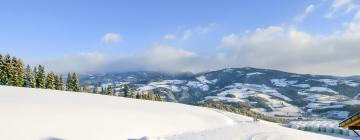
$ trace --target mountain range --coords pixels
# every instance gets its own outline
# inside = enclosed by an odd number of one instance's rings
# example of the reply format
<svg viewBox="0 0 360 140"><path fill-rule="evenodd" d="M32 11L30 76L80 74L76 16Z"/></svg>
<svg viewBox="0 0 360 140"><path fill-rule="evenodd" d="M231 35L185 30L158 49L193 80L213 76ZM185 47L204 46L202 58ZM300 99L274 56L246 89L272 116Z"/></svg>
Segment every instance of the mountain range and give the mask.
<svg viewBox="0 0 360 140"><path fill-rule="evenodd" d="M80 80L82 85L86 85L90 88L104 89L110 86L114 88L116 95L121 96L123 92L124 85L129 85L131 88L136 90L138 94L145 94L150 91L161 96L165 100L171 102L176 102L188 104L211 101L218 101L228 105L245 107L269 116L301 119L302 118L315 118L338 119L343 119L347 117L358 110L360 106L360 79L358 76L344 77L324 75L299 74L275 70L246 67L244 68L229 68L213 71L204 72L195 74L189 73L185 73L171 74L159 72L146 71L111 73L93 74L81 75Z"/></svg>

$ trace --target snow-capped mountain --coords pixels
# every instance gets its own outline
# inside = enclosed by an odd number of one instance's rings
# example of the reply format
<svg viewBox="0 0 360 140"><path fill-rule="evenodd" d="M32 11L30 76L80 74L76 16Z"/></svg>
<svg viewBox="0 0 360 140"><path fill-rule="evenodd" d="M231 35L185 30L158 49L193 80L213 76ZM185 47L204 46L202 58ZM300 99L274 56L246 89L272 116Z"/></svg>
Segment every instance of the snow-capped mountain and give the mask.
<svg viewBox="0 0 360 140"><path fill-rule="evenodd" d="M236 106L243 106L270 116L281 117L299 118L306 117L322 117L336 119L341 119L345 118L350 114L359 110L356 109L360 106L360 79L357 77L341 77L320 75L298 74L266 69L247 68L229 68L216 71L205 72L196 74L185 73L179 74L166 74L158 72L148 72L144 71L140 72L114 73L87 75L83 75L81 79L82 84L89 85L90 88L106 88L109 86L115 87L116 93L121 96L123 85L131 85L138 93L145 94L149 91L153 91L154 93L162 96L165 100L173 102L190 103L205 101L219 101Z"/></svg>

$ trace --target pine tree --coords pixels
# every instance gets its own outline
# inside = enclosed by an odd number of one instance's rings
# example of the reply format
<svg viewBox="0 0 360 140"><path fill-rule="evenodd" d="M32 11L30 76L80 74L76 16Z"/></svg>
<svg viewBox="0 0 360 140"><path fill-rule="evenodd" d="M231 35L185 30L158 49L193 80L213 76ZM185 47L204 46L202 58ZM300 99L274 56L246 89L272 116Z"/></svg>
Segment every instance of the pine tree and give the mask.
<svg viewBox="0 0 360 140"><path fill-rule="evenodd" d="M25 71L25 78L23 86L26 87L30 87L30 84L32 72L31 67L28 65L27 64Z"/></svg>
<svg viewBox="0 0 360 140"><path fill-rule="evenodd" d="M72 83L73 85L73 81L70 73L69 72L67 76L66 89L68 91L73 91L73 88L74 90Z"/></svg>
<svg viewBox="0 0 360 140"><path fill-rule="evenodd" d="M64 82L61 74L59 77L58 75L58 82L57 89L60 90L64 90L65 89L64 86Z"/></svg>
<svg viewBox="0 0 360 140"><path fill-rule="evenodd" d="M58 75L54 74L54 78L55 82L54 81L55 89L58 90L60 89L58 89L59 85L59 81L60 83Z"/></svg>
<svg viewBox="0 0 360 140"><path fill-rule="evenodd" d="M141 97L140 93L137 93L136 95L136 99L141 99Z"/></svg>
<svg viewBox="0 0 360 140"><path fill-rule="evenodd" d="M37 86L37 81L36 83L37 79L36 81L37 77L37 69L38 68L34 67L32 73L32 79L30 83L31 88L36 88Z"/></svg>
<svg viewBox="0 0 360 140"><path fill-rule="evenodd" d="M158 95L155 96L155 101L162 101L161 97Z"/></svg>
<svg viewBox="0 0 360 140"><path fill-rule="evenodd" d="M55 78L55 74L52 72L48 73L48 74L46 78L46 88L49 89L55 89L56 87Z"/></svg>
<svg viewBox="0 0 360 140"><path fill-rule="evenodd" d="M24 65L21 59L12 58L16 60L13 60L14 64L14 76L15 74L14 78L15 76L14 81L14 85L19 87L24 85L25 73Z"/></svg>
<svg viewBox="0 0 360 140"><path fill-rule="evenodd" d="M114 94L113 89L110 85L107 89L106 95L108 95L113 96Z"/></svg>
<svg viewBox="0 0 360 140"><path fill-rule="evenodd" d="M12 83L13 75L13 66L11 58L12 57L8 54L7 54L4 59L4 73L5 75L3 81L4 79L3 84L6 85L11 86L13 82Z"/></svg>
<svg viewBox="0 0 360 140"><path fill-rule="evenodd" d="M103 87L102 86L100 93L100 94L104 94L102 95L106 94L106 93Z"/></svg>
<svg viewBox="0 0 360 140"><path fill-rule="evenodd" d="M41 65L39 65L38 68L36 76L36 84L37 88L44 88L46 87L45 78L46 78L45 75L45 71L43 66Z"/></svg>
<svg viewBox="0 0 360 140"><path fill-rule="evenodd" d="M136 98L136 94L137 96L136 91L137 90L132 89L130 94L130 98Z"/></svg>
<svg viewBox="0 0 360 140"><path fill-rule="evenodd" d="M99 92L97 87L94 87L92 92L95 94L99 94L97 93Z"/></svg>
<svg viewBox="0 0 360 140"><path fill-rule="evenodd" d="M78 78L76 74L77 73L73 73L72 77L71 77L73 84L72 82L73 87L73 91L78 92L80 91L80 86Z"/></svg>
<svg viewBox="0 0 360 140"><path fill-rule="evenodd" d="M5 83L4 84L5 70L4 72L5 68L4 58L2 54L0 54L0 85L4 85Z"/></svg>
<svg viewBox="0 0 360 140"><path fill-rule="evenodd" d="M123 91L124 97L128 97L129 95L129 89L128 85L125 85L123 89Z"/></svg>

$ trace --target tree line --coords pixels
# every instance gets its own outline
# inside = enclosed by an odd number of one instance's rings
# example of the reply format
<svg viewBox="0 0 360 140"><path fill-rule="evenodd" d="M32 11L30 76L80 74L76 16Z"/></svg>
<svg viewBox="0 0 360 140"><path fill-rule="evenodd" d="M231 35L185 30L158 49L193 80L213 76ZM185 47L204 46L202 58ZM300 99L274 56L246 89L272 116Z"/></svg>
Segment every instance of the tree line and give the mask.
<svg viewBox="0 0 360 140"><path fill-rule="evenodd" d="M105 88L101 88L100 92L95 86L91 91L86 85L80 86L78 77L76 73L68 73L66 80L66 82L64 82L63 76L55 73L51 72L46 73L44 65L40 65L33 67L29 65L25 65L20 58L13 57L8 54L4 56L0 53L0 85L13 86L21 87L36 88L58 90L62 90L78 92L83 92L99 94L114 96L121 96L131 98L150 100L160 101L162 100L159 95L157 95L150 91L146 94L142 93L142 94L136 92L135 88L129 88L129 86L125 85L122 90L123 95L115 95L115 89L111 86Z"/></svg>
<svg viewBox="0 0 360 140"><path fill-rule="evenodd" d="M91 92L85 85L84 88L84 92L88 92L91 93L107 95L114 96L118 96L130 98L139 99L149 100L158 101L162 101L161 97L160 96L156 94L151 91L147 91L147 93L140 93L135 90L135 88L130 88L129 85L125 85L122 87L122 91L121 94L115 94L115 88L114 90L113 86L109 86L106 88L101 88L101 90L99 90L96 88L94 88Z"/></svg>
<svg viewBox="0 0 360 140"><path fill-rule="evenodd" d="M63 90L79 92L81 90L77 74L75 73L68 73L66 85L64 82L63 77L64 76L56 74L53 72L46 73L44 65L40 65L33 67L29 65L24 65L23 61L19 58L13 57L8 54L4 56L0 53L0 85L13 86L21 87L38 88L46 89Z"/></svg>

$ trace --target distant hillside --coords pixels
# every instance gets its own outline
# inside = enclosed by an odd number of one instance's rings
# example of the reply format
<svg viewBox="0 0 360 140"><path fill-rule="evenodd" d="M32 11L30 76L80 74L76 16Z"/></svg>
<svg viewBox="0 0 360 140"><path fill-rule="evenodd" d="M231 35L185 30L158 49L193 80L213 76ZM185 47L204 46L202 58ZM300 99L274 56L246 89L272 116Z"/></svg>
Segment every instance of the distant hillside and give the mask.
<svg viewBox="0 0 360 140"><path fill-rule="evenodd" d="M346 117L350 114L357 111L360 104L359 96L360 90L360 80L358 76L348 77L343 77L319 75L299 74L267 69L260 69L245 67L247 68L231 68L194 74L187 73L181 74L168 74L157 72L150 72L144 71L138 72L114 73L87 75L81 76L81 83L87 85L91 88L106 88L109 86L115 87L115 91L117 95L121 95L123 86L129 85L136 89L138 93L146 94L149 91L162 96L165 100L173 102L190 103L210 101L220 101L233 106L243 106L248 107L255 111L271 116L291 118L308 117L320 117L336 119L342 119Z"/></svg>

